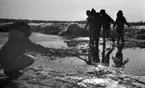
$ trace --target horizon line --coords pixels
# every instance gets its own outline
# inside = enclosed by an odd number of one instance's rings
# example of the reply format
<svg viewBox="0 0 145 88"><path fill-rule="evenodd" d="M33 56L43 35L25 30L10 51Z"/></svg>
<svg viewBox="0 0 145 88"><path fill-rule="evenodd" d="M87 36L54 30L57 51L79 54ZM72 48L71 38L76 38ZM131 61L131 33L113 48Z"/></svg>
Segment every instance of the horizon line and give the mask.
<svg viewBox="0 0 145 88"><path fill-rule="evenodd" d="M21 20L25 21L23 20L28 21L41 21L48 22L46 21L50 22L48 21L53 21L66 22L64 21L68 22L71 21L69 22L82 21L87 21L85 20L42 20L38 19L40 20L34 19L36 20L32 19L34 20L29 19L17 18L0 18L0 20ZM141 20L139 21L131 21L134 22L145 22L145 21ZM129 23L131 23L130 21Z"/></svg>

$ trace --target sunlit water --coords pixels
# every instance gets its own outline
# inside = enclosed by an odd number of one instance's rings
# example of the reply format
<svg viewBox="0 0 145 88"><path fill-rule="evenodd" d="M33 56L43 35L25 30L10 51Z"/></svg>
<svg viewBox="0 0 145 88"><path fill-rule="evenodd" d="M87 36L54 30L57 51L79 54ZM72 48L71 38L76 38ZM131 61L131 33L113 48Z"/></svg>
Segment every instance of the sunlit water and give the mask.
<svg viewBox="0 0 145 88"><path fill-rule="evenodd" d="M125 73L127 73L135 75L145 75L145 49L124 49L123 51L124 59L129 58L129 62L125 65L125 70L124 68Z"/></svg>
<svg viewBox="0 0 145 88"><path fill-rule="evenodd" d="M142 49L135 47L137 48L125 48L122 50L123 56L123 60L126 61L124 60L129 59L129 61L126 65L125 63L124 69L124 72L128 74L135 75L145 75L145 50L143 47ZM112 58L113 56L114 58L117 51L117 47L115 47L115 48L110 55L110 62L109 67L114 68L113 66L114 64ZM102 48L102 39L100 39L100 43L99 47L100 53L100 57L101 59L101 54L103 46ZM112 44L113 43L107 42L106 49L107 49L111 48ZM83 39L87 40L90 38L77 38L81 40Z"/></svg>
<svg viewBox="0 0 145 88"><path fill-rule="evenodd" d="M38 33L32 33L31 37L29 38L33 41L31 42L34 42L41 45L45 47L52 48L58 48L67 47L67 44L63 42L63 38L62 38L58 36L50 35L46 35Z"/></svg>
<svg viewBox="0 0 145 88"><path fill-rule="evenodd" d="M123 49L123 58L125 61L128 57L129 58L129 62L126 64L124 69L125 73L131 74L134 75L145 75L145 49L141 49L137 48L136 49L130 48L125 48L127 49ZM51 48L66 48L68 47L66 43L65 41L64 43L64 39L58 36L50 35L46 35L38 33L33 33L31 37L30 38L32 41L38 44L40 44L46 47ZM82 60L78 59L80 58L74 57L64 57L66 58L62 58L58 60L55 60L51 61L49 65L48 66L52 68L61 68L59 67L63 66L66 67L62 69L73 67L80 65L86 65L86 63ZM0 47L6 42L8 38L7 38L8 36L7 35L9 34L1 33L0 36ZM80 37L82 38L77 38L74 40L89 40L89 38L84 38ZM117 48L115 48L111 55L110 56L110 57L114 56L117 50L115 49ZM110 66L112 66L113 65L112 58L110 58ZM102 49L102 47L101 42L100 44L100 53ZM107 43L107 48L108 48L112 45L108 44ZM87 47L87 43L82 46ZM86 58L88 57L84 57L82 58ZM102 41L101 38L100 40ZM100 55L101 57L101 54Z"/></svg>

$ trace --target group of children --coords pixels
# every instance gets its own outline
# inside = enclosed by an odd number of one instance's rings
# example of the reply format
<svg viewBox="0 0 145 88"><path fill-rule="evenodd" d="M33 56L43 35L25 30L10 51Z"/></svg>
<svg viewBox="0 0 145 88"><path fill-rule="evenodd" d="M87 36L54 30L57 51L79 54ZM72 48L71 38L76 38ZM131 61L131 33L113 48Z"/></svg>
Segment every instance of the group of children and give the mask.
<svg viewBox="0 0 145 88"><path fill-rule="evenodd" d="M87 20L87 22L85 28L85 29L89 26L90 42L90 49L89 60L92 57L94 61L99 62L100 58L99 60L99 51L98 46L100 34L101 28L103 29L102 38L103 36L103 47L102 58L102 63L104 59L103 58L105 58L105 47L106 45L105 38L109 38L108 37L112 39L113 42L116 40L110 35L111 33L110 34L111 30L110 32L111 26L109 25L113 24L113 28L117 27L116 28L116 29L118 37L117 43L119 43L121 37L122 42L124 42L124 36L123 38L124 32L124 25L125 23L128 27L129 26L128 21L127 23L125 16L124 18L123 13L120 9L117 13L117 17L115 22L109 15L108 15L104 9L101 9L100 12L96 12L95 9L91 9L93 10L87 10L86 13L87 17L88 15Z"/></svg>
<svg viewBox="0 0 145 88"><path fill-rule="evenodd" d="M27 45L31 44L29 38L31 34L31 29L29 25L25 23L21 22L11 24L9 32L9 38L8 40L1 49L0 52L0 64L3 69L5 74L11 77L16 77L22 74L19 70L23 69L28 66L32 64L34 62L34 58L31 57L25 54L25 49L27 49L30 47ZM124 31L124 24L129 25L126 20L124 16L123 17L123 12L120 10L118 11L116 21L115 21L106 13L104 9L100 10L100 12L96 12L93 8L91 11L89 10L86 11L87 16L87 23L85 27L86 29L89 25L90 43L90 51L89 58L92 58L88 60L92 60L95 62L100 62L99 55L99 40L101 28L103 28L103 49L105 49L105 38L107 37L111 37L110 34L110 25L111 23L115 25L112 27L117 27L118 39L118 43L121 37L122 41L124 41L123 35ZM103 51L102 56L105 56L105 52L104 53ZM103 61L105 59L102 59L102 63Z"/></svg>

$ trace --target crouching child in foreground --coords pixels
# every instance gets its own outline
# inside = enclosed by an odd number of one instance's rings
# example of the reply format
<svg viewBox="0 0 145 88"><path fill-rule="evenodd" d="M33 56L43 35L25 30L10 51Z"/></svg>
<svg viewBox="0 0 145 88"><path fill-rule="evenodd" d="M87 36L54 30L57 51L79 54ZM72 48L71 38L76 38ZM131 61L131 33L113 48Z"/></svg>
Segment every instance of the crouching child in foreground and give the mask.
<svg viewBox="0 0 145 88"><path fill-rule="evenodd" d="M19 77L22 73L19 71L27 67L28 66L29 66L34 62L34 58L31 56L25 53L26 49L28 48L28 44L30 40L29 41L29 37L31 34L31 30L30 26L23 22L16 22L12 24L9 27L9 33L8 40L3 46L0 51L0 64L3 69L4 69L4 73L8 76L13 77L11 78Z"/></svg>

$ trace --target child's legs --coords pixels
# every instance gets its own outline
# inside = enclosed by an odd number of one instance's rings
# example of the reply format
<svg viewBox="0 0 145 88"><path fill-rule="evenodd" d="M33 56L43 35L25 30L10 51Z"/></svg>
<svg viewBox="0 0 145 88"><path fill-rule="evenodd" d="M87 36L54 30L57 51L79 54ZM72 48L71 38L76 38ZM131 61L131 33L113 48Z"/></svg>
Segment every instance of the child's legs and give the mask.
<svg viewBox="0 0 145 88"><path fill-rule="evenodd" d="M99 37L100 31L96 31L95 34L96 34L95 39L95 49L94 53L95 51L95 56L94 61L96 62L100 62L99 55Z"/></svg>
<svg viewBox="0 0 145 88"><path fill-rule="evenodd" d="M124 37L122 32L121 35L120 34L122 42L124 41Z"/></svg>
<svg viewBox="0 0 145 88"><path fill-rule="evenodd" d="M28 55L29 56L25 55L22 55L23 58L18 58L14 65L10 68L9 69L5 68L4 67L4 72L6 75L11 77L14 78L19 76L23 74L22 73L18 71L21 70L32 64L34 62L34 58L33 58Z"/></svg>
<svg viewBox="0 0 145 88"><path fill-rule="evenodd" d="M6 71L10 71L21 70L31 65L34 61L34 57L30 56L32 55L22 54L24 55L19 56L16 58L14 58L13 62L11 62L10 66L4 67L5 72Z"/></svg>
<svg viewBox="0 0 145 88"><path fill-rule="evenodd" d="M12 78L16 78L23 74L23 73L18 70L6 71L5 69L4 72L6 75L11 77Z"/></svg>
<svg viewBox="0 0 145 88"><path fill-rule="evenodd" d="M93 36L90 36L90 48L92 49L94 46L94 40Z"/></svg>
<svg viewBox="0 0 145 88"><path fill-rule="evenodd" d="M118 38L117 42L119 43L120 39L120 36L118 34Z"/></svg>
<svg viewBox="0 0 145 88"><path fill-rule="evenodd" d="M121 41L124 41L123 32L119 31L121 32L118 32L118 42L120 39L121 37Z"/></svg>
<svg viewBox="0 0 145 88"><path fill-rule="evenodd" d="M106 39L106 32L107 34L106 30L103 30L103 44L102 57L102 62L104 62L105 57L105 53L106 43L105 37Z"/></svg>

